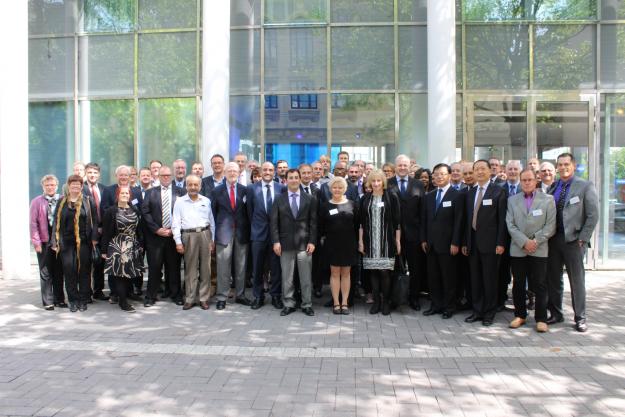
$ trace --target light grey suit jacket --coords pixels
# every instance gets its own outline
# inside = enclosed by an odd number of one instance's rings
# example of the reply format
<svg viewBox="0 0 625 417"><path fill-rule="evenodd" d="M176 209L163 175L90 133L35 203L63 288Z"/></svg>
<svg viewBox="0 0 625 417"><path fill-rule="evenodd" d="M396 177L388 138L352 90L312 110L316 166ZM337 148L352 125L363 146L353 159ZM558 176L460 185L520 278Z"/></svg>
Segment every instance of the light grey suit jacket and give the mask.
<svg viewBox="0 0 625 417"><path fill-rule="evenodd" d="M548 256L548 239L555 234L556 228L556 208L553 196L540 192L537 189L529 213L526 207L524 193L520 192L513 196L509 197L507 208L506 221L508 230L511 237L510 256L515 257L523 257L527 256L544 257ZM535 239L538 244L537 250L532 254L528 254L522 249L529 239Z"/></svg>
<svg viewBox="0 0 625 417"><path fill-rule="evenodd" d="M572 242L580 240L589 243L593 232L598 222L599 216L598 198L596 190L592 183L574 176L570 185L563 210L564 237L566 242ZM558 182L555 182L549 190L549 195L555 192Z"/></svg>

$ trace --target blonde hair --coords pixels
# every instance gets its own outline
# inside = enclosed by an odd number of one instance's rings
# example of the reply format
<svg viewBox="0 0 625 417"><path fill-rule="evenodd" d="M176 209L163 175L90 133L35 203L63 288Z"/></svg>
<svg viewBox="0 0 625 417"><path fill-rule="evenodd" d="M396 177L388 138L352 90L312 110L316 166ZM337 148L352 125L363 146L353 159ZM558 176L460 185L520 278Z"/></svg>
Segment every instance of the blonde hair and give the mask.
<svg viewBox="0 0 625 417"><path fill-rule="evenodd" d="M378 178L376 179L381 179L383 183L383 189L387 189L387 179L383 171L379 169L374 169L376 170L371 171L367 177L365 185L366 188L368 188L372 189L371 184L372 180Z"/></svg>
<svg viewBox="0 0 625 417"><path fill-rule="evenodd" d="M328 186L330 190L331 190L334 185L334 184L339 183L341 184L344 190L347 190L347 181L342 177L338 176L334 176L328 183Z"/></svg>
<svg viewBox="0 0 625 417"><path fill-rule="evenodd" d="M58 178L55 175L51 174L47 174L42 177L41 182L40 182L42 186L48 181L52 180L56 182L57 186L58 186L59 182Z"/></svg>

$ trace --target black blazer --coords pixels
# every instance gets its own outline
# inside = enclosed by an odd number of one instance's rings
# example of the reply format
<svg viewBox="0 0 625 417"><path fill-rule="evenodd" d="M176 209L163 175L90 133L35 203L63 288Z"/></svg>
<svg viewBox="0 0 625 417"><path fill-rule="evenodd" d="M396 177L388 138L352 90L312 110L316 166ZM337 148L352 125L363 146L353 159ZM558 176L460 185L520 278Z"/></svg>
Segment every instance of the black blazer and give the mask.
<svg viewBox="0 0 625 417"><path fill-rule="evenodd" d="M110 186L105 188L103 193L101 193L102 197L102 201L100 203L100 207L101 213L104 213L108 208L117 204L116 199L116 195L118 187L118 184L114 184ZM131 196L130 200L129 205L134 206L138 206L140 210L143 199L141 189L140 187L131 187Z"/></svg>
<svg viewBox="0 0 625 417"><path fill-rule="evenodd" d="M102 228L102 235L100 244L102 253L106 254L108 250L108 246L113 237L118 234L116 217L118 208L117 206L111 206L103 213ZM139 222L137 229L137 239L142 248L145 248L144 238L141 216L141 212L138 207L130 205L130 208L137 214Z"/></svg>
<svg viewBox="0 0 625 417"><path fill-rule="evenodd" d="M449 254L451 245L461 246L461 240L462 222L463 196L461 192L449 187L442 200L438 210L436 210L436 197L439 190L434 190L425 196L421 214L421 241L427 243L430 251L440 254Z"/></svg>
<svg viewBox="0 0 625 417"><path fill-rule="evenodd" d="M387 253L389 257L393 257L397 255L397 249L395 241L396 230L401 230L401 219L399 198L395 193L385 190L382 197L382 202L384 203L383 218L383 227L385 228L386 242L382 242L383 253ZM359 213L360 225L363 230L363 241L365 248L365 256L370 256L371 250L371 239L370 234L372 229L370 213L373 200L373 193L365 193L360 201Z"/></svg>
<svg viewBox="0 0 625 417"><path fill-rule="evenodd" d="M425 190L420 180L409 177L404 195L401 194L397 179L395 176L387 180L387 189L397 195L400 201L401 213L402 241L411 242L421 242L421 219L422 201L425 195Z"/></svg>
<svg viewBox="0 0 625 417"><path fill-rule="evenodd" d="M216 183L213 175L211 175L206 177L202 178L200 194L208 198L211 198L211 194L216 187ZM225 176L221 179L225 182Z"/></svg>
<svg viewBox="0 0 625 417"><path fill-rule="evenodd" d="M271 213L271 222L270 227L272 243L280 243L283 250L296 250L301 251L306 250L307 244L317 244L317 217L318 205L315 197L306 193L300 192L300 203L297 218L294 218L291 210L289 198L289 191L287 190L278 197L274 203Z"/></svg>
<svg viewBox="0 0 625 417"><path fill-rule="evenodd" d="M214 189L210 198L215 224L215 243L223 245L229 245L234 233L237 243L246 244L250 242L250 227L247 209L247 187L237 183L236 186L236 202L235 209L233 211L230 203L229 188L227 185L219 185Z"/></svg>
<svg viewBox="0 0 625 417"><path fill-rule="evenodd" d="M145 224L148 230L147 236L148 240L152 236L156 237L156 231L162 227L162 216L161 193L161 186L157 186L146 191L145 196L145 200L141 206L141 210ZM185 194L182 189L172 184L172 199L171 204L172 218L173 220L173 209L177 197L181 197Z"/></svg>
<svg viewBox="0 0 625 417"><path fill-rule="evenodd" d="M79 223L84 221L85 227L85 234L89 240L98 242L99 238L97 219L97 215L95 207L95 203L92 198L88 196L83 196L83 203L81 206ZM68 197L64 197L59 200L54 217L50 239L50 246L60 248L63 246L63 231L65 226L62 219L62 211L58 209L63 205L67 203ZM56 238L56 229L59 222L59 242ZM91 247L91 242L80 241L82 245L84 243Z"/></svg>
<svg viewBox="0 0 625 417"><path fill-rule="evenodd" d="M102 208L102 200L104 195L105 187L100 183L95 183L99 191L100 197L100 203L96 210L98 221L99 226L101 226L102 216L103 211ZM95 198L87 182L83 186L83 195L90 196L95 203Z"/></svg>
<svg viewBox="0 0 625 417"><path fill-rule="evenodd" d="M486 190L477 217L477 231L472 231L472 221L474 209L474 203L476 196L479 191L479 185L473 188L466 193L465 204L465 218L463 246L467 246L470 252L472 249L472 233L475 233L475 240L477 244L477 250L482 253L494 254L496 246L506 246L507 232L506 220L507 202L506 191L501 187L491 183ZM491 200L489 205L484 204L485 201Z"/></svg>

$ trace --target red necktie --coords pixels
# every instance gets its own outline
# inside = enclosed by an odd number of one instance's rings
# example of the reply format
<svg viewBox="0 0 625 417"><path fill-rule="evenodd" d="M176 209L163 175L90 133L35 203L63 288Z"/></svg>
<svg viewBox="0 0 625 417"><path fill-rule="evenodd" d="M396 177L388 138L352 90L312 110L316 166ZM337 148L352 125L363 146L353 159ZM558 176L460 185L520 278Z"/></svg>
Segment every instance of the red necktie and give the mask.
<svg viewBox="0 0 625 417"><path fill-rule="evenodd" d="M229 195L230 199L230 203L232 210L235 210L236 204L234 188L234 184L231 184Z"/></svg>
<svg viewBox="0 0 625 417"><path fill-rule="evenodd" d="M99 214L99 199L98 194L96 191L96 187L95 185L91 185L91 189L93 198L95 203L96 209L96 210Z"/></svg>

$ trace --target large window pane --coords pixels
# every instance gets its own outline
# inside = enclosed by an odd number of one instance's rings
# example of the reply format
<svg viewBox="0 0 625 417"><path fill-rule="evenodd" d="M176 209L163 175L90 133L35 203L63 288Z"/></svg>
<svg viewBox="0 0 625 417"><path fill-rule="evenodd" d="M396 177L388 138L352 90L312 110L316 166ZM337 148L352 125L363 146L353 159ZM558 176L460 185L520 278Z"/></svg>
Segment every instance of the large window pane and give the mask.
<svg viewBox="0 0 625 417"><path fill-rule="evenodd" d="M196 109L196 98L176 98L174 99L148 99L139 101L139 126L138 159L140 165L145 165L152 159L159 159L165 164L170 164L176 159L180 158L185 160L188 164L197 158Z"/></svg>
<svg viewBox="0 0 625 417"><path fill-rule="evenodd" d="M393 48L393 29L389 27L365 27L359 28L345 27L345 28L332 28L332 73L333 77L332 84L332 89L390 89L394 87L394 76L393 65L394 61Z"/></svg>
<svg viewBox="0 0 625 417"><path fill-rule="evenodd" d="M327 16L327 0L266 0L265 7L265 23L291 23L314 22L326 22Z"/></svg>
<svg viewBox="0 0 625 417"><path fill-rule="evenodd" d="M41 178L47 174L55 174L60 180L59 192L71 170L74 159L74 117L73 104L69 102L47 102L45 103L30 103L29 108L29 189L31 199L43 192L40 183Z"/></svg>
<svg viewBox="0 0 625 417"><path fill-rule="evenodd" d="M197 25L197 0L139 0L139 29L180 28L195 28Z"/></svg>
<svg viewBox="0 0 625 417"><path fill-rule="evenodd" d="M582 89L595 87L596 71L595 67L596 55L596 35L594 26L572 25L536 25L535 33L534 63L535 67L534 78L534 87L538 89Z"/></svg>
<svg viewBox="0 0 625 417"><path fill-rule="evenodd" d="M512 26L466 26L466 55L467 88L474 89L528 89L529 71L528 25L514 25Z"/></svg>
<svg viewBox="0 0 625 417"><path fill-rule="evenodd" d="M239 26L260 25L260 9L262 0L231 0L231 11L230 15L231 19L231 26Z"/></svg>
<svg viewBox="0 0 625 417"><path fill-rule="evenodd" d="M608 20L625 19L625 0L601 0L602 5L601 12L601 20Z"/></svg>
<svg viewBox="0 0 625 417"><path fill-rule="evenodd" d="M422 26L416 27L399 27L399 89L427 89L427 28Z"/></svg>
<svg viewBox="0 0 625 417"><path fill-rule="evenodd" d="M144 34L139 37L139 95L192 94L195 92L196 80L196 33L164 33L162 34Z"/></svg>
<svg viewBox="0 0 625 417"><path fill-rule="evenodd" d="M461 25L457 25L455 33L456 33L455 47L456 51L456 83L457 89L463 89L463 76L462 67L463 63L462 50L462 29Z"/></svg>
<svg viewBox="0 0 625 417"><path fill-rule="evenodd" d="M116 167L120 165L127 165L132 166L134 162L134 104L133 100L103 100L99 101L81 101L81 112L82 144L90 144L90 160L96 162L101 166L101 182L105 184L111 184L115 182L114 173Z"/></svg>
<svg viewBox="0 0 625 417"><path fill-rule="evenodd" d="M324 28L295 28L291 29L265 29L265 90L317 90L326 88L326 32Z"/></svg>
<svg viewBox="0 0 625 417"><path fill-rule="evenodd" d="M601 86L605 88L625 87L625 25L601 25Z"/></svg>
<svg viewBox="0 0 625 417"><path fill-rule="evenodd" d="M29 8L28 12L29 26L29 35L54 34L73 34L76 30L76 22L77 0L56 1L42 0L29 0Z"/></svg>
<svg viewBox="0 0 625 417"><path fill-rule="evenodd" d="M507 101L477 101L473 103L474 121L474 160L481 159L497 158L502 161L515 160L521 160L523 165L527 157L527 102L523 101L505 100Z"/></svg>
<svg viewBox="0 0 625 417"><path fill-rule="evenodd" d="M533 0L532 8L527 10L528 16L537 20L576 20L595 19L597 14L597 0Z"/></svg>
<svg viewBox="0 0 625 417"><path fill-rule="evenodd" d="M532 20L569 20L592 19L596 18L597 0L465 0L464 4L466 21L482 21L515 20L525 19Z"/></svg>
<svg viewBox="0 0 625 417"><path fill-rule="evenodd" d="M136 0L84 0L84 30L88 32L129 32L135 29L135 14Z"/></svg>
<svg viewBox="0 0 625 417"><path fill-rule="evenodd" d="M132 95L134 88L134 37L129 35L119 35L109 36L85 36L79 38L79 94L92 96L121 95Z"/></svg>
<svg viewBox="0 0 625 417"><path fill-rule="evenodd" d="M393 22L393 0L334 0L331 2L332 14L332 22Z"/></svg>
<svg viewBox="0 0 625 417"><path fill-rule="evenodd" d="M408 155L418 163L425 166L428 162L428 142L427 137L428 133L427 120L428 116L427 103L428 99L426 94L402 94L400 97L400 113L399 138L396 148L396 153Z"/></svg>
<svg viewBox="0 0 625 417"><path fill-rule="evenodd" d="M260 160L260 100L259 96L230 96L230 123L229 130L230 138L229 142L230 146L230 156L240 151L247 155L249 160Z"/></svg>
<svg viewBox="0 0 625 417"><path fill-rule="evenodd" d="M230 92L252 92L259 91L260 87L260 30L232 30L230 37Z"/></svg>
<svg viewBox="0 0 625 417"><path fill-rule="evenodd" d="M427 22L427 0L398 0L398 17L399 21Z"/></svg>
<svg viewBox="0 0 625 417"><path fill-rule="evenodd" d="M280 159L285 159L293 166L305 162L312 162L327 151L327 94L295 94L289 95L271 96L271 100L266 100L265 111L265 159L272 161L276 161Z"/></svg>
<svg viewBox="0 0 625 417"><path fill-rule="evenodd" d="M68 98L73 96L74 84L74 38L51 38L49 39L33 39L29 40L29 94L31 98Z"/></svg>

